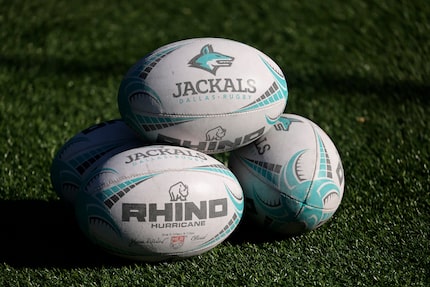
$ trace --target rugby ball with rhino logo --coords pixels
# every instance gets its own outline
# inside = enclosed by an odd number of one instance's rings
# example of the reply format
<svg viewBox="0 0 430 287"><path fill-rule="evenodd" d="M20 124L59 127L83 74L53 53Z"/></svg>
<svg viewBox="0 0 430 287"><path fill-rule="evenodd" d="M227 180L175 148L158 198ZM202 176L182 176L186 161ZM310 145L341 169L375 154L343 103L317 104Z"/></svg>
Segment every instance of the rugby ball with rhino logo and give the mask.
<svg viewBox="0 0 430 287"><path fill-rule="evenodd" d="M124 121L138 133L145 141L182 146L210 154L220 153L236 149L252 142L269 131L287 105L288 92L286 79L278 65L266 55L252 47L236 41L219 38L195 38L172 43L157 49L138 61L126 74L119 87L118 98L119 110Z"/></svg>
<svg viewBox="0 0 430 287"><path fill-rule="evenodd" d="M152 145L128 150L114 155L88 177L80 190L76 204L76 214L79 225L84 233L90 240L110 253L134 260L157 261L194 256L210 250L222 242L234 231L241 219L244 207L243 191L234 174L222 163L208 155L194 150L175 146Z"/></svg>

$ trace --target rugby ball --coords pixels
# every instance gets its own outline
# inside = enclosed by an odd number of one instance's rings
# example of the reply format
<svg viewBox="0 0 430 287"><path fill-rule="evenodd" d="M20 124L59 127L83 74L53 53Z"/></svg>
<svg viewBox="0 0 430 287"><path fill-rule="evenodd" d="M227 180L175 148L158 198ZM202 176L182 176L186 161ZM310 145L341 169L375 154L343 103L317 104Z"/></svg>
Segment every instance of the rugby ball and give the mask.
<svg viewBox="0 0 430 287"><path fill-rule="evenodd" d="M172 43L157 49L138 61L126 74L120 85L118 95L118 105L122 118L146 140L152 143L164 143L186 147L209 154L229 151L250 143L268 131L286 107L288 93L286 80L281 70L275 62L258 50L240 42L219 38L195 38Z"/></svg>
<svg viewBox="0 0 430 287"><path fill-rule="evenodd" d="M233 152L229 160L229 167L237 177L242 186L246 200L246 210L247 218L254 223L272 232L288 235L298 235L317 228L331 218L340 204L343 196L344 186L344 174L341 159L333 142L323 130L314 123L303 117L291 114L283 114L270 132L253 143Z"/></svg>
<svg viewBox="0 0 430 287"><path fill-rule="evenodd" d="M67 141L58 151L54 157L50 171L51 181L54 189L58 196L67 203L74 204L76 196L84 177L97 167L100 163L116 153L135 147L142 146L143 142L122 120L116 119L93 125L80 132Z"/></svg>
<svg viewBox="0 0 430 287"><path fill-rule="evenodd" d="M101 166L87 181L80 192L76 206L76 213L79 225L89 239L110 253L129 259L145 261L159 261L176 258L182 258L200 254L213 248L227 238L235 229L241 219L244 207L243 192L235 176L225 165L206 154L182 147L154 145L124 151L112 157Z"/></svg>

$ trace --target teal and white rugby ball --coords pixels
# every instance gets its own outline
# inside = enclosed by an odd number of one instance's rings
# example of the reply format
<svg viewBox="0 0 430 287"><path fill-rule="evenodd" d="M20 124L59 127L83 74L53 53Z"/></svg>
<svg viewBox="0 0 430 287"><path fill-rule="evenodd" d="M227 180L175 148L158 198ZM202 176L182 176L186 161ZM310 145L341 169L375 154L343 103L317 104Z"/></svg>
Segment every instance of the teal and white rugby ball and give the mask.
<svg viewBox="0 0 430 287"><path fill-rule="evenodd" d="M76 196L84 177L94 170L98 165L111 156L115 154L131 148L144 145L141 139L120 119L117 119L104 122L91 126L75 135L66 142L58 151L54 157L50 171L52 184L55 191L60 198L71 205L75 202Z"/></svg>
<svg viewBox="0 0 430 287"><path fill-rule="evenodd" d="M288 97L287 82L279 66L270 58L258 50L240 42L219 38L195 38L172 43L159 48L138 61L126 74L121 83L118 94L118 104L122 118L146 140L153 143L166 143L186 147L209 154L224 152L236 149L252 142L267 132L285 109Z"/></svg>
<svg viewBox="0 0 430 287"><path fill-rule="evenodd" d="M323 130L311 121L301 116L283 113L271 131L250 145L232 152L229 162L229 166L242 185L246 200L246 216L253 223L276 233L291 235L297 235L317 228L331 218L341 203L344 189L344 174L341 159L333 142Z"/></svg>
<svg viewBox="0 0 430 287"><path fill-rule="evenodd" d="M200 254L213 248L225 240L236 228L242 216L244 206L243 193L241 187L233 173L220 162L206 154L182 147L154 145L124 151L110 158L89 178L80 191L76 205L76 213L79 225L84 233L90 240L110 253L133 260L156 261L188 257Z"/></svg>

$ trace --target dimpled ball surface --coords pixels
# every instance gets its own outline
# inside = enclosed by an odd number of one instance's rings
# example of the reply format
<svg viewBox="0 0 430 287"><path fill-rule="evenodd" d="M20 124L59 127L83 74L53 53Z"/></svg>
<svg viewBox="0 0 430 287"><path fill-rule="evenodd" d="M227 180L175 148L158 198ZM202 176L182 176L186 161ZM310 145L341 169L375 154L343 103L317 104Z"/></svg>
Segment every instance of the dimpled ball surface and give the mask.
<svg viewBox="0 0 430 287"><path fill-rule="evenodd" d="M287 82L279 66L269 57L253 47L236 41L219 38L195 38L172 43L159 48L138 61L125 75L120 85L118 93L118 105L122 118L145 139L152 143L166 143L190 148L209 154L219 153L233 150L250 143L268 131L286 107L288 95Z"/></svg>
<svg viewBox="0 0 430 287"><path fill-rule="evenodd" d="M331 218L341 203L344 189L344 175L341 159L333 142L323 130L314 123L303 117L291 114L283 114L275 124L272 130L252 144L233 152L228 165L242 184L246 200L246 216L254 223L275 233L290 235L297 235L318 228Z"/></svg>

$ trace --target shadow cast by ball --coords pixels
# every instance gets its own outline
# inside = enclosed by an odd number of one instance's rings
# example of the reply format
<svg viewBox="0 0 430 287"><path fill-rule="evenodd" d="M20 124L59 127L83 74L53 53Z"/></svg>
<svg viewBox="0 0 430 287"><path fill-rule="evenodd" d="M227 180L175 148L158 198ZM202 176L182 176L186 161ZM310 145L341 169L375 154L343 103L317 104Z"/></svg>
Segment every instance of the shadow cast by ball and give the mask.
<svg viewBox="0 0 430 287"><path fill-rule="evenodd" d="M22 200L14 201L0 201L0 216L1 220L0 227L2 231L0 250L0 261L17 268L38 268L48 267L67 268L102 266L120 266L131 263L120 258L109 255L94 245L84 236L76 222L73 210L60 201Z"/></svg>
<svg viewBox="0 0 430 287"><path fill-rule="evenodd" d="M263 228L256 225L250 220L245 217L241 221L239 225L236 229L227 240L230 243L234 245L240 245L245 243L258 244L271 242L278 241L288 240L294 237L298 237L301 235L288 235L270 232L269 230Z"/></svg>
<svg viewBox="0 0 430 287"><path fill-rule="evenodd" d="M75 218L73 209L61 201L25 200L2 200L0 204L0 227L2 231L0 242L0 262L5 263L15 268L63 268L68 269L72 268L99 267L119 267L137 264L147 264L143 262L128 260L117 256L111 255L89 241L80 230ZM288 240L289 237L273 234L257 227L246 220L242 220L239 226L226 241L231 244L238 245L249 243L256 244L281 240ZM155 262L150 264L159 264Z"/></svg>

